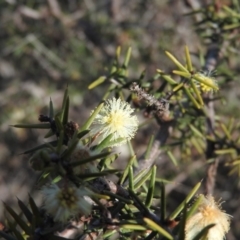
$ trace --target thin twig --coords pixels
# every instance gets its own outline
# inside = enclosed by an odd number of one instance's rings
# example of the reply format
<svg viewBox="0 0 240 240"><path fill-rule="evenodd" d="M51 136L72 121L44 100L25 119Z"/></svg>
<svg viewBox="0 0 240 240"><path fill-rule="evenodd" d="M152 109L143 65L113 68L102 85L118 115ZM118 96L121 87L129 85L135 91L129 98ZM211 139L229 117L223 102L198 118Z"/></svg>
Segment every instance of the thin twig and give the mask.
<svg viewBox="0 0 240 240"><path fill-rule="evenodd" d="M208 194L213 194L214 189L215 185L215 177L216 177L219 160L217 157L214 162L209 165L208 164L207 174L205 182L205 193ZM219 47L215 44L209 46L206 56L206 60L204 68L204 70L211 71L215 69L218 61L219 53ZM215 123L215 118L214 101L208 101L205 106L206 106L207 117L206 121L207 131L207 135L213 135L214 131ZM214 155L214 145L211 141L207 140L206 154L206 158L208 159L213 157ZM208 97L211 98L213 97L212 94Z"/></svg>

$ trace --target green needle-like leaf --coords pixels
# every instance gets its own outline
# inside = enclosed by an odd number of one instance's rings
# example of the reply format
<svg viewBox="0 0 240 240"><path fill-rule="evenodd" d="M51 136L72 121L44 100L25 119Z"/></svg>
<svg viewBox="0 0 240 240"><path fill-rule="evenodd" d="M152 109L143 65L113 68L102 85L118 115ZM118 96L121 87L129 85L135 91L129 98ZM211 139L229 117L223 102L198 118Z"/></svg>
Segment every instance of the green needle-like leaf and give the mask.
<svg viewBox="0 0 240 240"><path fill-rule="evenodd" d="M209 230L210 229L215 226L215 224L211 224L207 226L200 231L193 239L194 240L199 240L206 239L205 236L206 238Z"/></svg>
<svg viewBox="0 0 240 240"><path fill-rule="evenodd" d="M104 149L110 147L112 143L112 139L114 135L114 133L113 133L109 135L98 144L95 148L95 150L99 151L100 152Z"/></svg>
<svg viewBox="0 0 240 240"><path fill-rule="evenodd" d="M204 154L204 151L205 147L203 147L201 141L204 141L200 139L195 137L192 137L190 140L190 141L194 147L195 147L199 154Z"/></svg>
<svg viewBox="0 0 240 240"><path fill-rule="evenodd" d="M193 133L198 137L199 137L203 139L205 139L205 137L202 133L202 132L197 129L196 127L191 124L189 124L189 126Z"/></svg>
<svg viewBox="0 0 240 240"><path fill-rule="evenodd" d="M133 191L134 191L133 176L133 170L132 166L129 166L128 172L129 182L129 189Z"/></svg>
<svg viewBox="0 0 240 240"><path fill-rule="evenodd" d="M61 116L55 116L55 122L58 132L61 132L59 131L64 130L60 117Z"/></svg>
<svg viewBox="0 0 240 240"><path fill-rule="evenodd" d="M227 128L225 124L221 123L220 122L220 126L223 131L228 139L228 140L232 140L230 139L232 138L230 133Z"/></svg>
<svg viewBox="0 0 240 240"><path fill-rule="evenodd" d="M227 124L227 128L230 133L232 133L234 129L235 121L233 117L231 117L228 122Z"/></svg>
<svg viewBox="0 0 240 240"><path fill-rule="evenodd" d="M64 132L65 131L61 130L59 136L58 143L57 141L56 153L59 154L61 153L61 150L63 146L64 136Z"/></svg>
<svg viewBox="0 0 240 240"><path fill-rule="evenodd" d="M80 141L76 138L76 134L71 141L71 142L66 150L62 153L61 158L63 159L67 159L72 153L75 149L77 145L79 142Z"/></svg>
<svg viewBox="0 0 240 240"><path fill-rule="evenodd" d="M145 169L143 170L136 175L134 177L134 188L137 189L143 185L147 180L150 177L151 173L151 169Z"/></svg>
<svg viewBox="0 0 240 240"><path fill-rule="evenodd" d="M49 117L52 118L54 117L54 112L53 103L50 97L49 108Z"/></svg>
<svg viewBox="0 0 240 240"><path fill-rule="evenodd" d="M199 205L203 200L204 196L202 195L201 194L191 207L189 211L187 213L187 218L189 218L197 209Z"/></svg>
<svg viewBox="0 0 240 240"><path fill-rule="evenodd" d="M141 225L135 224L125 224L120 226L122 227L120 228L124 228L135 231L143 231L147 230L147 228Z"/></svg>
<svg viewBox="0 0 240 240"><path fill-rule="evenodd" d="M33 216L31 212L23 202L19 199L18 200L18 204L23 213L29 222L30 224L32 221L32 216Z"/></svg>
<svg viewBox="0 0 240 240"><path fill-rule="evenodd" d="M22 153L23 154L27 154L32 153L36 151L41 149L46 148L50 145L54 147L57 146L57 140L56 140L49 142L38 146L34 148L28 150Z"/></svg>
<svg viewBox="0 0 240 240"><path fill-rule="evenodd" d="M171 77L171 76L164 73L162 70L158 69L157 70L157 71L163 79L169 83L171 85L175 85L178 83L172 78Z"/></svg>
<svg viewBox="0 0 240 240"><path fill-rule="evenodd" d="M185 84L182 83L178 84L178 85L174 87L172 91L175 93L182 89L184 86L184 85Z"/></svg>
<svg viewBox="0 0 240 240"><path fill-rule="evenodd" d="M185 46L185 54L186 60L188 71L191 71L189 72L193 71L193 69L190 55L189 50L187 46Z"/></svg>
<svg viewBox="0 0 240 240"><path fill-rule="evenodd" d="M161 211L161 220L164 221L166 217L166 198L165 189L165 185L162 181L161 186L161 209L160 207Z"/></svg>
<svg viewBox="0 0 240 240"><path fill-rule="evenodd" d="M185 228L187 216L187 206L186 204L183 210L183 215L181 219L180 223L178 227L179 227L179 231L178 240L184 240L185 238Z"/></svg>
<svg viewBox="0 0 240 240"><path fill-rule="evenodd" d="M118 63L119 63L121 52L121 46L118 46L116 49L116 59Z"/></svg>
<svg viewBox="0 0 240 240"><path fill-rule="evenodd" d="M145 203L146 207L150 208L152 202L155 186L156 173L156 169L157 169L155 165L154 165L151 170L151 176L148 188L148 191Z"/></svg>
<svg viewBox="0 0 240 240"><path fill-rule="evenodd" d="M100 111L104 105L104 103L101 103L93 112L90 117L85 124L81 127L80 131L86 130L89 129L96 116Z"/></svg>
<svg viewBox="0 0 240 240"><path fill-rule="evenodd" d="M219 155L230 154L236 154L236 149L234 148L227 148L229 149L224 149L216 150L213 152Z"/></svg>
<svg viewBox="0 0 240 240"><path fill-rule="evenodd" d="M110 230L104 231L106 232L102 235L102 239L108 239L113 235L118 232L116 231L118 230L113 229L115 230Z"/></svg>
<svg viewBox="0 0 240 240"><path fill-rule="evenodd" d="M195 186L190 192L187 196L186 198L176 209L169 217L170 220L172 220L176 218L183 209L186 203L187 204L189 202L196 193L200 187L201 186L201 182L200 182L195 185Z"/></svg>
<svg viewBox="0 0 240 240"><path fill-rule="evenodd" d="M188 73L188 70L175 58L172 54L167 51L165 51L166 55L174 62L181 71Z"/></svg>
<svg viewBox="0 0 240 240"><path fill-rule="evenodd" d="M66 104L68 96L68 87L67 87L64 93L64 95L62 105L60 117L60 122L63 122L64 109L65 109Z"/></svg>
<svg viewBox="0 0 240 240"><path fill-rule="evenodd" d="M117 160L120 154L119 153L115 153L117 154L114 154L110 156L106 157L99 162L100 171L104 170L106 168L111 168L111 165L114 161L115 163L116 158Z"/></svg>
<svg viewBox="0 0 240 240"><path fill-rule="evenodd" d="M68 120L69 108L70 101L69 96L67 96L63 111L62 122L63 125L67 124Z"/></svg>
<svg viewBox="0 0 240 240"><path fill-rule="evenodd" d="M29 202L34 218L33 216L36 226L39 226L42 222L42 220L40 212L32 197L30 195L29 198Z"/></svg>
<svg viewBox="0 0 240 240"><path fill-rule="evenodd" d="M150 213L149 210L142 201L143 200L140 200L136 194L130 189L129 190L129 194L132 198L135 203L135 205L143 215L146 215Z"/></svg>
<svg viewBox="0 0 240 240"><path fill-rule="evenodd" d="M192 76L190 75L192 74L188 73L182 71L176 70L171 71L175 74L188 79Z"/></svg>
<svg viewBox="0 0 240 240"><path fill-rule="evenodd" d="M14 210L4 203L5 208L10 214L14 219L19 226L23 229L23 232L24 230L26 234L30 234L31 232L31 227L28 226L23 220Z"/></svg>
<svg viewBox="0 0 240 240"><path fill-rule="evenodd" d="M20 124L10 125L10 126L18 128L27 128L32 129L30 128L41 129L50 129L50 127L51 127L49 123L38 123L36 124Z"/></svg>
<svg viewBox="0 0 240 240"><path fill-rule="evenodd" d="M77 138L80 139L82 138L90 132L90 130L82 130L84 131L79 131L77 134Z"/></svg>
<svg viewBox="0 0 240 240"><path fill-rule="evenodd" d="M200 110L201 106L196 100L192 94L190 92L188 88L184 86L184 90L185 92L193 103L198 110L199 108Z"/></svg>
<svg viewBox="0 0 240 240"><path fill-rule="evenodd" d="M179 165L178 164L177 161L175 157L172 153L171 151L167 151L167 154L175 166Z"/></svg>
<svg viewBox="0 0 240 240"><path fill-rule="evenodd" d="M125 70L128 66L130 60L132 49L133 48L129 47L127 53L123 64L123 68L125 68Z"/></svg>
<svg viewBox="0 0 240 240"><path fill-rule="evenodd" d="M63 178L60 176L58 176L54 178L51 182L53 184L55 184L61 180Z"/></svg>
<svg viewBox="0 0 240 240"><path fill-rule="evenodd" d="M120 179L120 183L121 185L125 182L126 178L129 173L129 167L134 165L132 164L135 162L136 158L135 154L134 156L132 156L130 160L129 159L128 164L123 173Z"/></svg>
<svg viewBox="0 0 240 240"><path fill-rule="evenodd" d="M166 238L170 240L171 240L175 239L164 229L159 225L150 219L146 218L143 218L144 221L150 229L151 229L158 232L160 234Z"/></svg>
<svg viewBox="0 0 240 240"><path fill-rule="evenodd" d="M86 181L89 180L93 179L97 177L106 176L111 174L115 174L120 171L116 169L112 169L110 170L106 170L101 172L93 173L80 174L77 176L81 179L85 179Z"/></svg>
<svg viewBox="0 0 240 240"><path fill-rule="evenodd" d="M133 147L131 143L131 141L127 141L128 148L129 150L130 156L135 156L135 153ZM136 161L135 162L136 164Z"/></svg>
<svg viewBox="0 0 240 240"><path fill-rule="evenodd" d="M102 193L103 194L104 194L111 197L113 199L117 199L124 203L131 204L133 204L133 201L129 199L127 199L117 194L111 193L113 192L103 190Z"/></svg>
<svg viewBox="0 0 240 240"><path fill-rule="evenodd" d="M101 76L93 82L88 86L89 91L90 90L94 88L95 88L103 83L104 83L107 78L106 76Z"/></svg>
<svg viewBox="0 0 240 240"><path fill-rule="evenodd" d="M152 147L154 139L154 135L152 135L149 141L145 155L145 159L148 159L151 152Z"/></svg>
<svg viewBox="0 0 240 240"><path fill-rule="evenodd" d="M92 162L97 160L100 159L104 158L111 154L111 152L106 152L93 156L83 159L80 160L69 164L73 167L75 167L80 165L84 165L84 164Z"/></svg>
<svg viewBox="0 0 240 240"><path fill-rule="evenodd" d="M190 80L190 84L193 90L196 95L198 100L200 102L200 106L201 104L203 107L204 103L203 100L198 89L197 88L195 83L194 83L192 78L188 79Z"/></svg>

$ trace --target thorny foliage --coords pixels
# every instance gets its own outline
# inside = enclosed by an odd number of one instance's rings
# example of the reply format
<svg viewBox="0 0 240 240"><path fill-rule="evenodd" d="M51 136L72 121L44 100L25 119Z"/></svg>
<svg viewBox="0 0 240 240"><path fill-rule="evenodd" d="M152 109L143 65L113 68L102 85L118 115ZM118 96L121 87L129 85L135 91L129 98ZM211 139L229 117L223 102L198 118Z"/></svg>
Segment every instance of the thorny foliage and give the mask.
<svg viewBox="0 0 240 240"><path fill-rule="evenodd" d="M30 161L34 170L40 171L41 175L37 183L40 188L49 184L60 186L47 191L52 200L52 207L57 209L55 204L59 204L68 217L63 219L58 211L54 217L54 211L49 211L48 206L37 207L33 199L29 196L29 206L18 199L18 204L26 220L16 214L13 209L5 205L6 210L13 218L8 218L4 229L0 233L4 239L61 239L68 236L81 239L185 239L185 225L189 216L197 207L197 203L190 206L189 203L200 187L200 182L187 194L186 199L167 216L166 211L166 189L163 183L157 188L158 182L163 180L156 176L157 168L154 164L164 150L174 165L181 165L182 158L187 160L197 156L205 156L209 162L218 162L224 156L226 165L231 166L230 173L239 173L239 151L240 135L234 134L239 128L231 118L227 125L220 121L215 122L215 117L208 113L213 106L208 104L215 102L218 98L213 98L212 92L206 92L206 89L219 90L216 81L208 73L218 60L220 46L225 44L223 39L212 57L209 49L204 66L204 72L194 69L188 48L185 49L185 61L178 61L170 52L165 53L178 69L173 71L177 78L158 69L156 75L149 79L145 79L142 73L139 79L128 79L127 70L132 49L129 49L122 65L120 60L121 48L117 49L116 59L107 75L101 77L89 86L92 90L104 82L110 85L103 97L103 102L99 104L85 123L79 126L76 122L69 120L70 98L66 89L64 96L61 110L55 113L52 101L49 102L49 115L39 115L39 124L15 124L17 128L30 128L49 129L46 138L52 137L53 140L23 153L31 155ZM113 168L112 164L119 156L111 147L112 133L103 140L98 142L100 132L91 136L91 130L94 120L104 106L104 101L110 98L110 95L132 104L138 112L144 111L149 120L153 115L160 129L148 143L144 156L137 158L130 141L128 144L131 154L128 164L122 172ZM193 13L201 13L202 18L198 25L200 30L201 26L209 21L218 25L216 34L225 35L239 26L239 18L233 4L233 9L215 4ZM202 239L213 226L211 224L202 228L195 239ZM142 167L135 175L132 167L148 159L148 168ZM114 174L118 180L112 181L107 178L110 174ZM153 87L156 81L160 82L158 90ZM213 186L215 181L214 176L210 174L209 178L213 177ZM156 145L158 150L153 154ZM159 133L165 132L164 137ZM206 185L210 184L207 178ZM123 140L118 139L118 144ZM232 40L226 39L227 43ZM81 209L82 204L85 208Z"/></svg>

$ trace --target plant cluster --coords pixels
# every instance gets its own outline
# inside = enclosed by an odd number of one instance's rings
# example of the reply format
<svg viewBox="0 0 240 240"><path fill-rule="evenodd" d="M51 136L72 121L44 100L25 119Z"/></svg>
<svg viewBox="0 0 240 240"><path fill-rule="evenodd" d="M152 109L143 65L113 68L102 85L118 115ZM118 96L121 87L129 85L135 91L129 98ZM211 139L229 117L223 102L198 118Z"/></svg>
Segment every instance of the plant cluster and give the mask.
<svg viewBox="0 0 240 240"><path fill-rule="evenodd" d="M150 156L154 141L149 141L144 161L148 162L148 167L136 167L141 170L135 173L133 168L138 162L130 141L134 136L138 127L138 120L130 103L134 104L136 110L148 112L147 118L153 117L158 123L161 130L181 123L179 119L190 118L193 131L198 120L193 117L197 113L204 120L204 101L201 95L218 89L215 79L208 74L194 71L189 52L186 46L185 56L186 62L182 65L171 53L165 52L176 65L178 69L172 72L180 77L178 81L166 74L161 70L157 70L157 75L147 82L141 77L137 80L132 81L127 79L127 69L130 57L131 49L127 52L123 65L119 62L120 49L117 50L116 60L108 76L99 78L88 87L92 89L105 81L109 81L110 85L103 98L103 102L93 110L87 122L81 126L74 122L69 120L68 114L70 105L70 98L66 89L60 112L55 113L52 101L50 99L49 110L49 115L39 115L40 124L17 124L13 127L22 128L30 128L49 129L44 138L54 137L55 139L25 152L23 154L32 154L30 162L33 169L42 172L37 184L41 189L45 199L42 210L38 209L30 196L30 210L24 203L19 200L19 206L30 223L30 226L7 205L6 209L22 229L28 239L40 238L58 239L54 233L64 227L58 223L69 224L74 220L81 223L81 227L75 233L78 237L91 236L105 239L115 235L119 238L133 238L137 234L138 238L154 239L163 236L168 239L173 239L175 235L182 239L200 239L208 233L215 234L209 225L221 232L220 236L223 237L229 228L229 216L217 208L212 196L198 201L187 211L187 205L200 186L201 182L191 191L184 202L168 217L165 213L165 195L164 184L161 185L161 194L156 194L156 173L157 167L153 164L157 156ZM131 159L123 172L112 168L112 163L118 156L113 147L118 146L127 142L131 151ZM214 217L207 219L213 208L217 211L221 219L214 227ZM159 78L163 79L163 83L158 90L150 89L151 83ZM186 221L196 204L200 204L198 215L189 219L185 228ZM185 214L172 230L169 230L178 215L182 210ZM119 178L115 183L107 179L108 174L116 174ZM155 199L160 199L160 214L157 214L157 208L153 203ZM20 239L21 233L14 227L13 232L15 236ZM201 220L201 226L194 231L192 226L200 225ZM11 237L2 232L1 235L9 239ZM10 227L15 225L9 220ZM175 158L173 160L174 164L178 164ZM110 95L116 95L112 99ZM168 87L168 91L163 90Z"/></svg>
<svg viewBox="0 0 240 240"><path fill-rule="evenodd" d="M16 128L48 130L44 138L48 141L24 152L28 156L32 169L41 175L36 184L42 193L44 200L43 205L38 207L33 198L29 195L29 205L18 199L18 205L21 211L20 216L9 205L5 204L6 216L6 224L0 234L6 240L45 239L137 239L222 240L229 231L231 216L223 211L219 202L214 199L213 192L217 170L221 157L225 157L225 165L230 166L230 174L240 173L239 146L240 136L234 133L239 129L233 118L226 124L216 118L214 112L214 103L221 98L216 94L221 88L214 71L218 60L220 45L224 43L223 38L216 48L209 47L202 70L194 67L189 49L185 47L184 59L180 61L167 50L166 55L176 68L171 74L157 68L155 76L146 79L144 70L135 80L128 76L130 58L132 49L128 49L122 62L120 46L116 50L116 58L106 74L101 76L87 87L92 91L101 85L107 86L101 102L90 112L87 121L81 124L69 119L70 99L69 89L65 90L61 108L57 112L51 99L48 114L42 114L38 116L39 123L12 125ZM205 156L208 166L205 182L205 194L196 195L203 182L199 181L173 211L167 214L167 204L166 183L169 179L161 179L158 175L156 163L164 152L177 168L183 162L198 156ZM215 23L214 27L208 28L212 37L214 30L224 38L224 32L239 27L239 14L228 7L220 7L216 4L192 13L201 13L202 18L198 25L198 32L204 24ZM156 134L150 137L143 156L137 156L132 141L145 124L157 124ZM114 168L114 162L118 160L120 154L118 146L127 145L130 153L127 163L123 170ZM110 180L112 175L117 180ZM215 42L215 38L208 38Z"/></svg>

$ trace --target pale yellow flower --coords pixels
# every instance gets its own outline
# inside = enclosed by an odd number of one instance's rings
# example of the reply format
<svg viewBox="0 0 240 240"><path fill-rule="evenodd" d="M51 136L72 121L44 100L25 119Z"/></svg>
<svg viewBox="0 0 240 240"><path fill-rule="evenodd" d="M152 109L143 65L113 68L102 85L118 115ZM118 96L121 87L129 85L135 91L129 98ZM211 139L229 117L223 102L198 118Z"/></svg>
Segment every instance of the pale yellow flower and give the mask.
<svg viewBox="0 0 240 240"><path fill-rule="evenodd" d="M102 138L103 139L107 137L111 134L113 135L110 141L115 141L121 139L120 143L111 145L113 146L124 143L129 140L133 138L137 130L138 126L138 120L136 116L131 114L135 111L133 110L127 102L123 101L120 99L113 98L106 101L106 103L97 115L93 123L92 130L92 134L100 133Z"/></svg>
<svg viewBox="0 0 240 240"><path fill-rule="evenodd" d="M196 74L196 76L205 82L209 84L209 85L204 84L206 83L200 82L195 81L197 82L195 82L198 88L199 87L202 91L203 92L211 92L215 90L218 90L218 86L215 78L211 76L211 73L207 73L205 74L200 72Z"/></svg>
<svg viewBox="0 0 240 240"><path fill-rule="evenodd" d="M188 219L186 225L185 229L185 233L186 235L185 240L191 240L205 227L211 224L215 224L215 226L213 227L208 231L207 240L221 240L225 239L225 234L229 231L230 223L230 218L231 216L227 214L223 211L221 209L221 204L216 202L215 201L212 195L205 196L201 195L202 200L198 208L196 213Z"/></svg>
<svg viewBox="0 0 240 240"><path fill-rule="evenodd" d="M77 188L73 186L65 186L62 188L60 188L55 184L43 187L42 192L44 196L44 208L48 214L49 214L53 217L54 221L61 222L66 222L70 218L75 216L79 214L85 215L89 215L91 211L92 205L84 198L90 194L86 189L82 188Z"/></svg>

